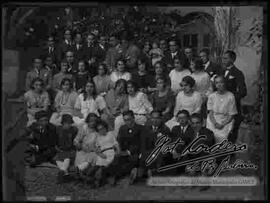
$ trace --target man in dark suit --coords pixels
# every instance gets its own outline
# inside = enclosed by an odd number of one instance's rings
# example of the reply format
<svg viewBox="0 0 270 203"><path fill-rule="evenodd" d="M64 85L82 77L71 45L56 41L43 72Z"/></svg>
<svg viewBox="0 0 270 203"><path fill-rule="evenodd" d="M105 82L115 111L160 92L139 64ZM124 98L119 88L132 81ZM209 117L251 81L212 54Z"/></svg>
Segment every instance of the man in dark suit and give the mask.
<svg viewBox="0 0 270 203"><path fill-rule="evenodd" d="M81 42L83 42L82 38L82 34L78 32L79 33L76 33L74 41L74 44L72 46L72 50L74 53L74 57L78 60L84 59L86 52L85 54L85 49L83 43Z"/></svg>
<svg viewBox="0 0 270 203"><path fill-rule="evenodd" d="M48 38L47 45L45 48L42 52L42 54L44 57L49 56L51 57L54 64L57 64L61 61L58 61L59 51L59 50L55 45L55 41L53 36L49 36Z"/></svg>
<svg viewBox="0 0 270 203"><path fill-rule="evenodd" d="M200 58L202 61L204 65L204 70L209 74L212 81L213 81L214 77L217 75L221 74L222 72L222 71L221 67L211 61L210 62L209 55L209 51L206 49L202 49L199 54Z"/></svg>
<svg viewBox="0 0 270 203"><path fill-rule="evenodd" d="M115 35L111 35L109 41L110 46L111 46L108 50L106 54L106 57L105 62L107 66L108 70L109 74L110 73L115 70L116 66L116 61L120 58L121 58L122 51L120 47L121 46L119 38L119 36Z"/></svg>
<svg viewBox="0 0 270 203"><path fill-rule="evenodd" d="M165 135L170 138L170 129L166 126L162 120L162 116L161 112L155 110L151 112L151 118L146 122L145 126L147 131L145 139L145 149L146 153L144 154L143 155L141 159L144 163L141 165L144 167L146 163L144 162L152 151L153 149L154 151L156 141L162 136ZM148 167L151 170L148 170L148 176L152 176L152 173L156 173L156 169L157 169L163 165L163 160L166 159L167 154L163 155L160 153L154 162Z"/></svg>
<svg viewBox="0 0 270 203"><path fill-rule="evenodd" d="M169 41L169 51L168 51L164 53L164 58L163 56L162 61L166 64L167 68L167 71L165 71L169 73L173 68L174 66L174 59L177 58L184 58L182 57L186 58L183 53L179 50L177 45L176 40L173 39Z"/></svg>
<svg viewBox="0 0 270 203"><path fill-rule="evenodd" d="M145 145L144 140L145 134L145 130L144 126L136 124L134 115L133 111L128 110L123 113L123 118L125 123L126 124L120 127L117 139L119 144L120 152L116 157L112 164L105 169L105 174L114 180L110 183L115 183L115 181L129 174L130 174L130 184L132 184L137 177L138 169L140 166L140 157L144 152Z"/></svg>
<svg viewBox="0 0 270 203"><path fill-rule="evenodd" d="M241 99L245 97L247 94L247 89L246 87L244 74L239 69L235 67L234 63L236 59L236 53L230 50L229 50L224 53L224 55L222 61L223 65L227 69L223 70L223 75L225 79L227 90L232 92L234 94L238 113L235 117L235 120L233 129L228 138L231 142L235 143L237 139L238 134L238 130L240 126L242 120L243 120L241 112Z"/></svg>
<svg viewBox="0 0 270 203"><path fill-rule="evenodd" d="M97 75L97 59L95 55L94 55L96 47L96 42L95 35L93 33L89 33L87 36L85 46L84 45L85 60L87 60L88 64L86 67L87 67L87 71L90 73L91 77L95 77L93 76Z"/></svg>
<svg viewBox="0 0 270 203"><path fill-rule="evenodd" d="M181 156L182 151L193 141L195 137L195 133L191 126L190 127L189 120L190 116L188 111L186 110L180 110L177 114L177 120L179 124L179 125L173 127L171 131L172 140L175 141L179 138L181 138L181 140L185 143L178 145L178 146L172 154L173 159L173 163L178 162L180 161L178 160L184 161L188 160L189 156L187 155L186 155L182 157ZM185 170L185 166L181 166L181 167L176 168L176 173L179 174L183 174Z"/></svg>
<svg viewBox="0 0 270 203"><path fill-rule="evenodd" d="M98 63L104 62L106 57L106 53L108 49L107 45L107 41L106 36L102 35L100 35L98 44L97 45L94 51L94 55L96 58Z"/></svg>
<svg viewBox="0 0 270 203"><path fill-rule="evenodd" d="M66 59L68 63L68 67L67 72L68 73L73 75L77 73L78 69L78 66L76 61L77 61L74 56L74 52L70 51L67 51L66 54Z"/></svg>
<svg viewBox="0 0 270 203"><path fill-rule="evenodd" d="M192 114L190 120L191 126L195 134L195 138L200 137L198 136L205 135L206 137L206 138L201 140L197 142L196 146L200 145L198 144L203 144L208 146L210 147L215 144L215 139L214 134L212 131L205 127L203 127L203 119L201 115L197 113L193 113L195 114ZM192 158L199 157L207 154L203 153L199 153L201 154L197 154L193 156L192 157Z"/></svg>
<svg viewBox="0 0 270 203"><path fill-rule="evenodd" d="M72 50L72 44L73 46L72 39L72 35L71 30L67 29L66 29L64 33L64 41L61 42L59 46L59 50L58 61L61 61L65 56L66 52Z"/></svg>

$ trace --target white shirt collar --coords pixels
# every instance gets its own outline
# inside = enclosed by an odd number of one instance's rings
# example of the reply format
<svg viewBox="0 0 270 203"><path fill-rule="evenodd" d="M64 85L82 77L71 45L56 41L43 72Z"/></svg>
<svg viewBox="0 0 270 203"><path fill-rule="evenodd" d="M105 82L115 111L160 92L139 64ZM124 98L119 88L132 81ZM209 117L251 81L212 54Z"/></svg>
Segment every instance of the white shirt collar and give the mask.
<svg viewBox="0 0 270 203"><path fill-rule="evenodd" d="M204 64L205 69L210 65L210 61L208 59L208 62Z"/></svg>
<svg viewBox="0 0 270 203"><path fill-rule="evenodd" d="M235 65L232 65L228 67L225 69L229 70Z"/></svg>

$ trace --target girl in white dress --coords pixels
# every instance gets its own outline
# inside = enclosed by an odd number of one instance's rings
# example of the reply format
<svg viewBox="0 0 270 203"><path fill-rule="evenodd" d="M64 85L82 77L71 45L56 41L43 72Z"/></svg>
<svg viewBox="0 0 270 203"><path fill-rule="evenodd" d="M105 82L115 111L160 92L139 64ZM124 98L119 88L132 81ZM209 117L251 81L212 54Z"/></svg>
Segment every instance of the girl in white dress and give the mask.
<svg viewBox="0 0 270 203"><path fill-rule="evenodd" d="M77 135L74 140L74 146L76 146L77 150L74 164L78 171L82 172L86 170L89 166L94 166L96 162L97 157L96 150L97 152L96 142L98 134L97 135L96 128L97 120L98 118L96 114L92 113L90 113L87 117L84 124L80 127Z"/></svg>
<svg viewBox="0 0 270 203"><path fill-rule="evenodd" d="M148 101L147 95L142 92L138 91L138 88L136 83L132 81L128 81L127 84L127 90L129 97L128 95L129 110L132 110L135 116L135 121L137 124L144 125L146 122L150 114L153 109L152 105L149 100ZM120 127L125 124L124 123L123 116L121 115L115 118L115 133L117 136Z"/></svg>
<svg viewBox="0 0 270 203"><path fill-rule="evenodd" d="M226 90L225 81L223 77L221 76L217 76L214 80L215 86L217 90L209 96L207 104L208 113L206 127L214 132L216 143L219 143L228 138L228 136L233 127L234 119L233 121L233 116L237 114L237 112L234 94Z"/></svg>
<svg viewBox="0 0 270 203"><path fill-rule="evenodd" d="M176 117L177 113L181 110L187 110L190 114L191 115L194 113L200 113L201 109L202 101L203 103L202 97L200 93L194 90L195 82L195 81L191 76L188 76L184 77L180 85L182 86L183 90L178 93L176 98L174 112L174 117L165 124L171 129L175 126L180 124L177 121Z"/></svg>
<svg viewBox="0 0 270 203"><path fill-rule="evenodd" d="M97 95L97 94L94 82L90 81L89 80L86 84L84 92L78 96L78 97L75 104L75 109L82 115L78 116L74 116L73 119L76 125L80 125L83 124L85 119L89 113L95 113L99 118L101 115L101 114L106 112L106 103L103 96Z"/></svg>

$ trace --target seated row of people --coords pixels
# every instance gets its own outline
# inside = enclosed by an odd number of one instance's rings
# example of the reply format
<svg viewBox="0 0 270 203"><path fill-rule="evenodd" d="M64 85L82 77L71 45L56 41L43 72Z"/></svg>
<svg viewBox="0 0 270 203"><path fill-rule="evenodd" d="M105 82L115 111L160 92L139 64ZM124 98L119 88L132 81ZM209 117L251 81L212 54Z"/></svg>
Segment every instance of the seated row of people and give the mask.
<svg viewBox="0 0 270 203"><path fill-rule="evenodd" d="M136 123L133 111L130 110L123 112L124 125L120 127L117 137L114 131L110 131L106 122L93 113L88 114L82 126L73 126L73 121L72 116L68 114L63 114L61 122L61 126L55 126L49 122L48 113L45 111L38 111L35 116L37 121L27 128L23 136L29 140L30 147L28 161L32 167L44 162L50 162L56 164L59 169L58 178L58 183L70 180L70 176L79 180L83 179L92 183L96 186L109 182L113 184L126 175L130 175L130 184L141 178L159 174L157 169L168 164L175 163L183 150L188 145L197 137L201 135L207 136L200 142L210 147L215 143L214 135L212 131L203 126L203 120L200 114L194 114L190 116L187 110L180 110L177 115L179 124L171 130L163 123L161 111L152 111L148 120L145 126ZM163 135L174 141L180 138L184 141L185 145L179 145L173 152L156 154L155 159L148 165L147 160L156 146L156 141L162 137ZM183 175L183 171L178 169L176 170L171 170L165 174ZM195 158L188 155L184 159Z"/></svg>
<svg viewBox="0 0 270 203"><path fill-rule="evenodd" d="M198 92L194 90L195 80L190 76L185 76L180 84L183 88L175 98L170 89L166 88L166 83L164 77L157 80L157 90L149 96L139 90L136 83L131 80L127 82L123 79L118 80L115 85L115 88L110 90L106 95L102 96L97 94L94 82L88 81L82 93L78 95L72 88L72 81L67 78L62 79L61 89L56 95L54 103L55 110L50 118L50 122L55 125L61 125L61 119L63 114L68 114L72 115L76 125L81 125L84 121L89 113L94 113L109 123L110 130L115 130L116 134L121 126L124 122L121 113L127 110L132 110L135 115L135 119L138 124L144 125L150 113L153 109L161 111L164 121L171 130L178 123L176 117L178 110L186 109L190 114L206 112L203 115L209 128L221 136L227 136L233 125L233 116L237 114L235 99L233 94L226 90L225 81L222 76L215 77L215 88L218 90L209 95L207 100ZM38 78L33 81L33 89L29 91L25 94L25 99L27 104L28 116L28 126L35 121L34 116L35 112L42 110L47 110L50 103L48 93L42 89L42 80Z"/></svg>

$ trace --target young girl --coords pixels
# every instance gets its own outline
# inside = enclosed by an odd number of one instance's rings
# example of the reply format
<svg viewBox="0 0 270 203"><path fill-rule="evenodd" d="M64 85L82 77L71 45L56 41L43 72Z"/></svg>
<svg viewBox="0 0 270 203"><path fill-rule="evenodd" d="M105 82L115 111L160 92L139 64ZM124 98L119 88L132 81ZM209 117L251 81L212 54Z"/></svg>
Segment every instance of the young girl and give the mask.
<svg viewBox="0 0 270 203"><path fill-rule="evenodd" d="M56 163L60 171L59 170L58 177L58 183L62 182L64 177L67 177L68 173L69 166L74 162L75 156L75 146L73 145L73 141L77 134L78 130L75 126L72 126L73 122L72 116L68 114L64 114L62 117L62 121L61 122L62 126L57 127L57 134L58 138L56 147L57 153L56 158L55 156Z"/></svg>
<svg viewBox="0 0 270 203"><path fill-rule="evenodd" d="M96 159L96 164L95 162L96 167L95 174L95 186L99 186L103 177L103 169L110 165L114 159L115 153L119 151L119 149L118 144L112 131L108 131L108 124L104 121L100 120L97 124L97 129L98 135L96 141L96 145L97 149L96 154L97 154Z"/></svg>
<svg viewBox="0 0 270 203"><path fill-rule="evenodd" d="M81 59L78 63L78 73L76 73L75 78L75 86L76 90L78 93L82 93L83 89L83 88L90 79L91 82L91 78L89 74L85 69L85 62L82 60Z"/></svg>
<svg viewBox="0 0 270 203"><path fill-rule="evenodd" d="M89 113L94 113L98 116L99 116L107 111L106 104L106 103L103 97L98 95L97 94L94 82L90 81L89 80L86 84L85 89L78 97L75 104L75 108L78 114L81 113L81 117L75 116L73 117L74 121L77 125L81 125L82 124Z"/></svg>

